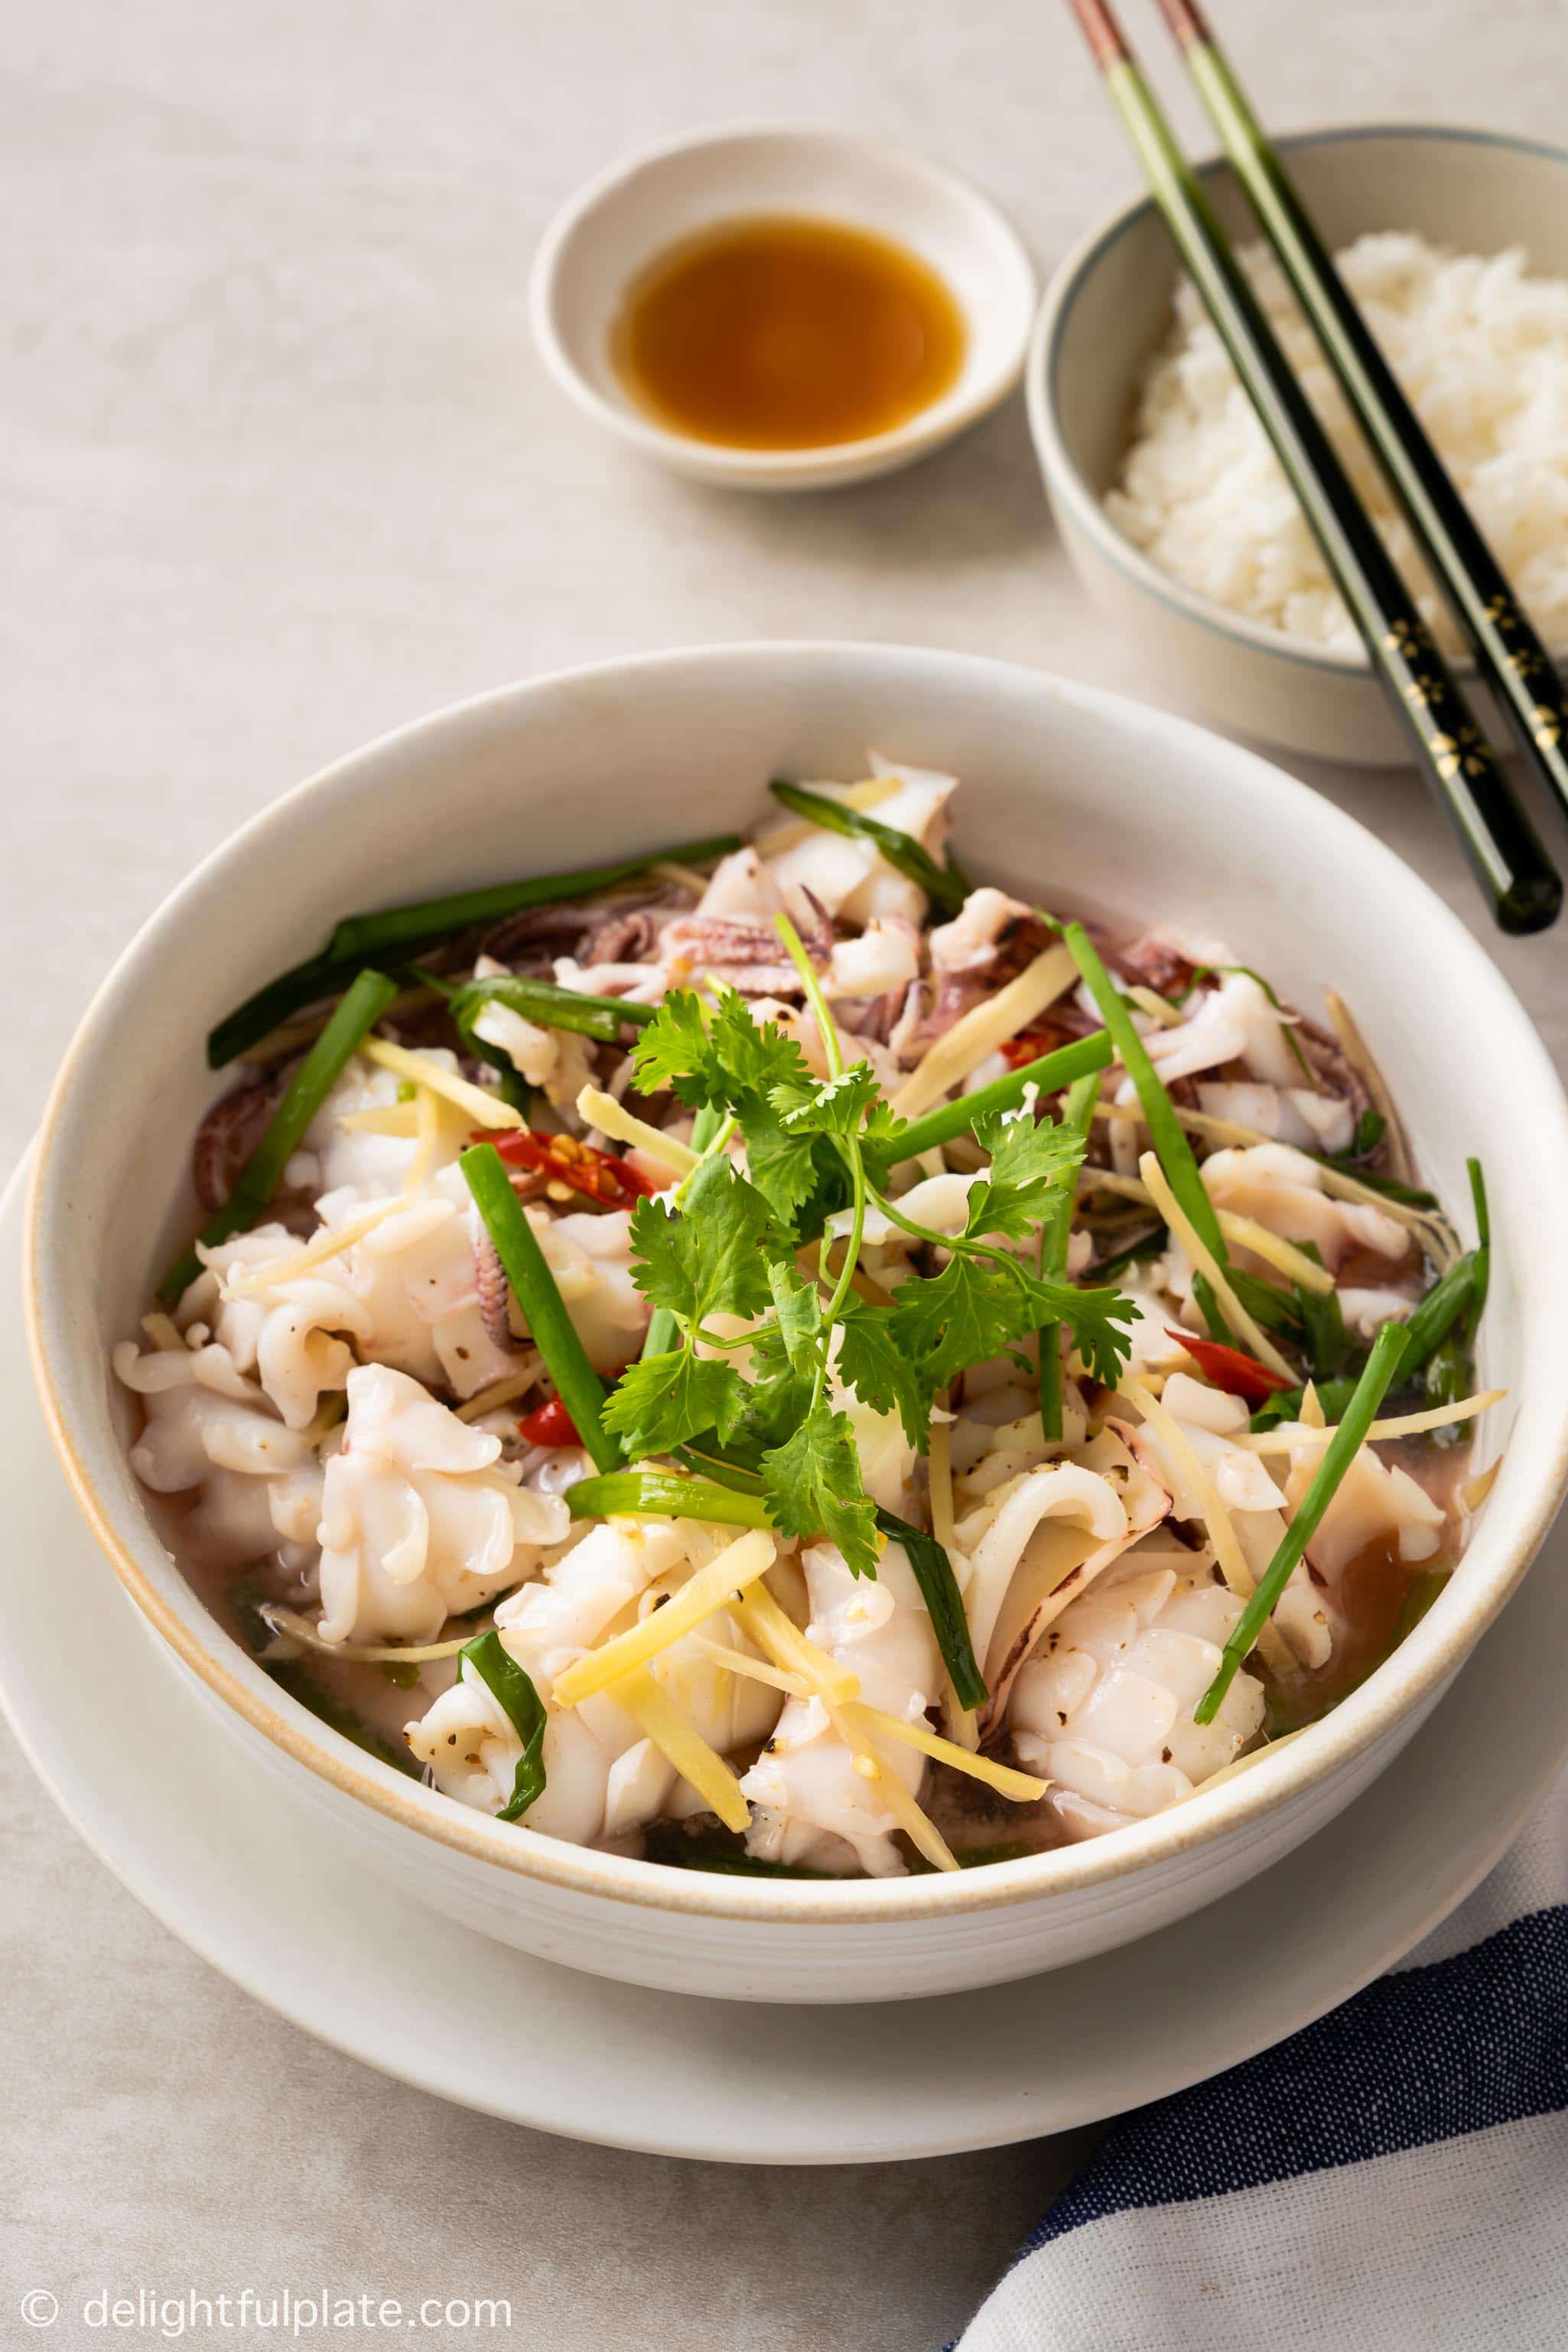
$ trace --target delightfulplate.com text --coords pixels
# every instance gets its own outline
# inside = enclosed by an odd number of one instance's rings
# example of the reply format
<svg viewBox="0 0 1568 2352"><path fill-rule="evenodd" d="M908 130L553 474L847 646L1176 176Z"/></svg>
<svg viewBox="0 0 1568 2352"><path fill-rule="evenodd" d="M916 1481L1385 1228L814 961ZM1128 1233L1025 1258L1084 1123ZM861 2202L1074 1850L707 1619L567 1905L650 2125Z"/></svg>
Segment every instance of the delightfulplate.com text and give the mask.
<svg viewBox="0 0 1568 2352"><path fill-rule="evenodd" d="M429 2296L410 2300L366 2291L353 2294L324 2287L311 2291L253 2288L210 2294L190 2287L174 2293L139 2285L127 2291L100 2287L77 2302L75 2311L84 2327L107 2334L135 2331L142 2341L155 2336L174 2342L189 2335L201 2341L219 2331L276 2340L318 2339L329 2332L399 2332L493 2333L512 2328L512 2309L508 2297ZM69 2309L48 2289L35 2289L20 2297L19 2315L28 2327L40 2331L51 2327Z"/></svg>

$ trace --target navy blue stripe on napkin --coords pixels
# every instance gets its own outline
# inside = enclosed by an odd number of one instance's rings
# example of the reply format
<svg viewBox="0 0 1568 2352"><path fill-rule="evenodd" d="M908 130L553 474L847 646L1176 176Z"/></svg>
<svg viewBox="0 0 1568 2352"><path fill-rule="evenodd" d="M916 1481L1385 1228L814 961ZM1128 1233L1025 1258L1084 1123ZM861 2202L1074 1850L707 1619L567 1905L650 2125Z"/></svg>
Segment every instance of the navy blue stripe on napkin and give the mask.
<svg viewBox="0 0 1568 2352"><path fill-rule="evenodd" d="M1205 2199L1388 2155L1568 2107L1568 1905L1530 1913L1458 1955L1383 1977L1287 2042L1210 2081L1140 2110L1117 2125L1021 2249L1019 2259L1079 2226L1123 2211Z"/></svg>

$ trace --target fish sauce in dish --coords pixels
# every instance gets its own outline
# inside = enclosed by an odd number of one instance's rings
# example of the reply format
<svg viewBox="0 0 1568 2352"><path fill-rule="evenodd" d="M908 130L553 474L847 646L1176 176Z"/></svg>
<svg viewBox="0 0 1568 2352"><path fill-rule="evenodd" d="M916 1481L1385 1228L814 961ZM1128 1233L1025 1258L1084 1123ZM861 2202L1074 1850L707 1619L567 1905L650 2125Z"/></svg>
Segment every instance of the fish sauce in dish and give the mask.
<svg viewBox="0 0 1568 2352"><path fill-rule="evenodd" d="M949 848L957 780L875 755L854 783L778 784L752 833L343 919L324 949L216 1022L208 1058L243 1066L195 1139L195 1235L113 1358L132 1462L163 1538L235 1638L331 1726L462 1803L542 1834L681 1868L817 1877L949 1870L1118 1832L1241 1769L1333 1707L1388 1654L1454 1572L1490 1482L1473 1449L1492 1404L1473 1367L1490 1264L1484 1182L1471 1161L1472 1246L1419 1181L1393 1098L1348 1009L1327 989L1321 1020L1288 1001L1234 943L1158 919L1110 927L1069 918L1080 876L1040 876L1037 899L969 877Z"/></svg>
<svg viewBox="0 0 1568 2352"><path fill-rule="evenodd" d="M768 215L729 222L682 241L649 263L628 289L611 332L611 354L621 382L639 405L671 431L734 448L820 449L890 432L938 401L956 382L967 340L962 311L942 278L912 251L868 231L807 216Z"/></svg>

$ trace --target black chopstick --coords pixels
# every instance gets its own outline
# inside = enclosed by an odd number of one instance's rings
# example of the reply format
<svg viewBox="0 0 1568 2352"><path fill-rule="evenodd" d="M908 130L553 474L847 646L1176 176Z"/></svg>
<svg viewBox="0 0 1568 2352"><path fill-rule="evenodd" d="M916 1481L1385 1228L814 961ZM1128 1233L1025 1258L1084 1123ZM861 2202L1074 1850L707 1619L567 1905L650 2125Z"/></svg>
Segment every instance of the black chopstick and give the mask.
<svg viewBox="0 0 1568 2352"><path fill-rule="evenodd" d="M1448 812L1498 926L1512 934L1539 930L1553 922L1562 904L1563 882L1411 598L1291 370L1105 0L1070 0L1175 243L1278 456L1429 782Z"/></svg>
<svg viewBox="0 0 1568 2352"><path fill-rule="evenodd" d="M1568 703L1556 668L1369 330L1212 31L1192 0L1158 0L1223 146L1316 332L1331 368L1383 467L1384 473L1478 663L1526 753L1564 813L1568 814Z"/></svg>

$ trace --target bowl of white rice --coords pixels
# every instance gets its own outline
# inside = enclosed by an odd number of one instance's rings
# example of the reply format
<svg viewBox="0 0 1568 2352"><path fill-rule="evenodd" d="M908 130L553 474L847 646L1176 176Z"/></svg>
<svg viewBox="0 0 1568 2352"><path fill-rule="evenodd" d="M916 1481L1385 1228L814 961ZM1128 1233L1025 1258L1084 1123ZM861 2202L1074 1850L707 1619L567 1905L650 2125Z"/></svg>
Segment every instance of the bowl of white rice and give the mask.
<svg viewBox="0 0 1568 2352"><path fill-rule="evenodd" d="M1124 642L1135 648L1152 693L1281 747L1336 761L1394 765L1409 752L1309 529L1151 199L1142 198L1087 236L1057 270L1037 323L1026 379L1031 426L1059 530L1085 586ZM1548 647L1568 653L1568 152L1453 127L1369 126L1304 134L1280 142L1298 186L1372 328ZM1199 173L1300 379L1432 627L1489 721L1493 715L1448 614L1227 164L1213 160Z"/></svg>

